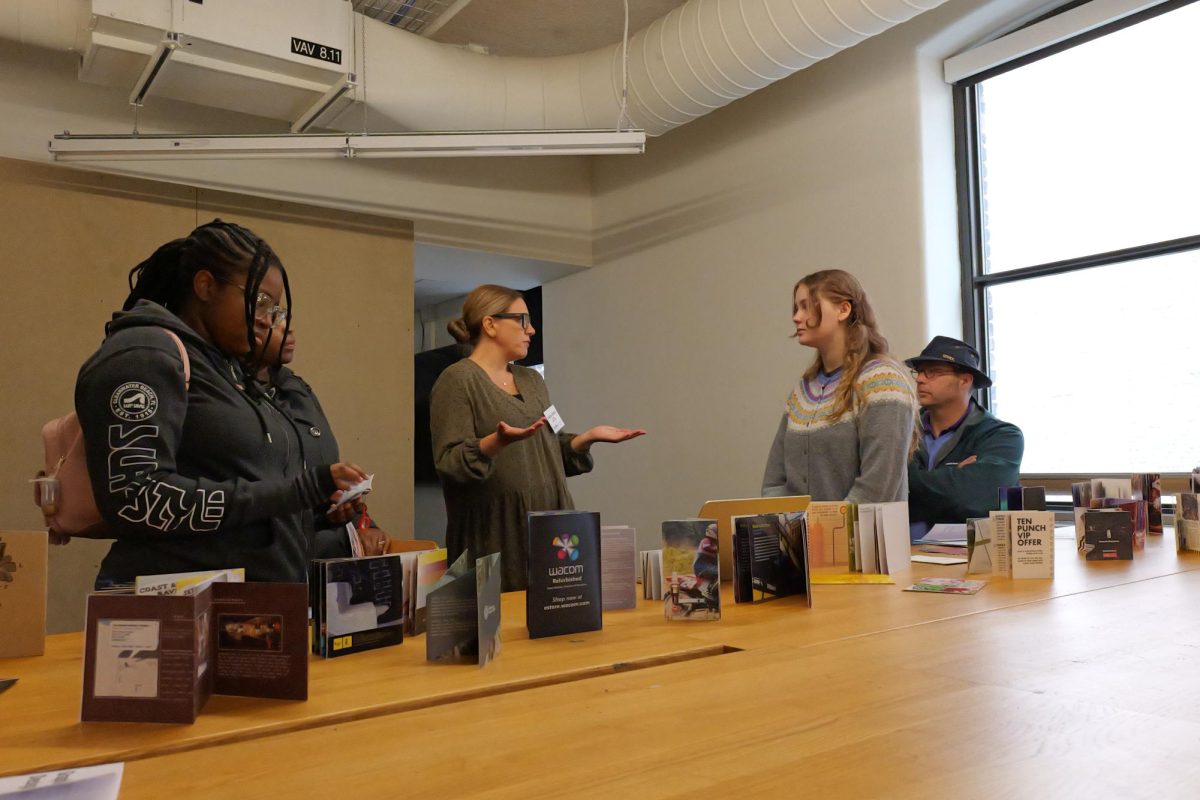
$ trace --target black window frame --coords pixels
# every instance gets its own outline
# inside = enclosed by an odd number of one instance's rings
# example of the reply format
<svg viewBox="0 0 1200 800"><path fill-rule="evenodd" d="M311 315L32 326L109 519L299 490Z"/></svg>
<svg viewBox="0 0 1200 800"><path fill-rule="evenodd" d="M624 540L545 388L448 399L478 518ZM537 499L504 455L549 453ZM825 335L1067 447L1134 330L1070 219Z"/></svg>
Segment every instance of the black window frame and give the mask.
<svg viewBox="0 0 1200 800"><path fill-rule="evenodd" d="M1023 266L991 274L985 273L982 198L981 191L978 86L988 79L1014 70L1072 48L1200 1L1196 0L1171 0L1100 26L956 82L952 86L961 281L963 337L979 351L982 369L990 374L988 339L992 332L987 330L986 291L990 287L1018 281L1200 249L1200 234L1170 240L1158 241L1112 251L1094 253L1057 261ZM1074 1L1028 24L1032 25L1083 4ZM977 400L988 409L992 406L991 390L985 390ZM1186 473L1171 473L1173 478Z"/></svg>
<svg viewBox="0 0 1200 800"><path fill-rule="evenodd" d="M954 109L955 181L958 194L959 250L962 310L962 336L979 351L980 367L990 373L988 339L991 333L986 315L986 290L997 285L1091 268L1200 249L1200 234L1061 260L1023 266L1001 272L984 273L982 176L979 171L980 161L978 85L987 80L1080 45L1189 5L1200 0L1171 0L1098 27L956 82L952 86ZM1022 473L1023 479L1035 479L1058 492L1069 488L1069 482L1102 475L1084 476L1065 473L1035 474ZM1187 490L1188 473L1163 473L1163 492ZM1081 1L1069 3L1031 22L1027 26L1085 4ZM991 390L983 390L977 400L987 408L992 406Z"/></svg>

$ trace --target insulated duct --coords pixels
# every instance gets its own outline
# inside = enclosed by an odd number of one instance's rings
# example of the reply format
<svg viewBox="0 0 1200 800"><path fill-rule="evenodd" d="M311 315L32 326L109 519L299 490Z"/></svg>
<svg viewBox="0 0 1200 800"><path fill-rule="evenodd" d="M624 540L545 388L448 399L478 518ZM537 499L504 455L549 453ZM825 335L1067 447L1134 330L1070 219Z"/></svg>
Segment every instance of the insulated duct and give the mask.
<svg viewBox="0 0 1200 800"><path fill-rule="evenodd" d="M941 4L945 0L690 0L629 38L627 120L651 135L660 135ZM423 39L363 17L360 37L366 56L362 70L374 119L394 128L420 130L560 129L616 127L621 111L622 47L620 43L577 55L548 58L507 58L483 55Z"/></svg>
<svg viewBox="0 0 1200 800"><path fill-rule="evenodd" d="M627 47L628 87L624 124L657 136L940 5L945 0L690 0L631 37ZM355 70L364 88L371 130L460 131L616 128L622 111L623 45L618 43L581 54L549 58L493 57L429 40L361 15L355 15ZM88 0L5 0L0 3L0 36L48 47L82 51L87 41ZM330 129L361 130L361 110L350 109L323 124Z"/></svg>
<svg viewBox="0 0 1200 800"><path fill-rule="evenodd" d="M1 0L0 5L0 38L14 40L23 44L55 49L82 52L86 47L88 39L87 27L91 16L91 3L87 0Z"/></svg>

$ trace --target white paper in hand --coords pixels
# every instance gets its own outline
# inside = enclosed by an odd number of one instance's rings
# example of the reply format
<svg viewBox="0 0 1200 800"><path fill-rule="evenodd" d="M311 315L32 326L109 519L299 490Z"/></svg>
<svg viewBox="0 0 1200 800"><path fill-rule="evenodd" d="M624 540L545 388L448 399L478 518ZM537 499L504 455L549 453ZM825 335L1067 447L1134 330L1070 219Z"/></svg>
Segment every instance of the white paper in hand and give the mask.
<svg viewBox="0 0 1200 800"><path fill-rule="evenodd" d="M557 434L561 433L565 428L565 423L553 405L552 405L545 410L544 415L553 432Z"/></svg>
<svg viewBox="0 0 1200 800"><path fill-rule="evenodd" d="M352 558L363 558L365 555L361 542L357 534L357 530L353 522L347 522L345 525L345 532L348 538Z"/></svg>
<svg viewBox="0 0 1200 800"><path fill-rule="evenodd" d="M372 489L373 477L375 476L371 473L365 480L353 485L344 491L338 502L331 505L330 510L331 511L369 493Z"/></svg>

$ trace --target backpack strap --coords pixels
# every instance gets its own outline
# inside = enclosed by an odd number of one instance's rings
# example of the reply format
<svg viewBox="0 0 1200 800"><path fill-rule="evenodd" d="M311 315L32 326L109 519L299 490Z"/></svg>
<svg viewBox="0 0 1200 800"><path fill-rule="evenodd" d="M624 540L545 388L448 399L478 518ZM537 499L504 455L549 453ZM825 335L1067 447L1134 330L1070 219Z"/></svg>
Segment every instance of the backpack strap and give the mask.
<svg viewBox="0 0 1200 800"><path fill-rule="evenodd" d="M185 382L185 391L190 390L190 360L185 346L176 333L164 327L162 329L172 340L176 346L183 365Z"/></svg>

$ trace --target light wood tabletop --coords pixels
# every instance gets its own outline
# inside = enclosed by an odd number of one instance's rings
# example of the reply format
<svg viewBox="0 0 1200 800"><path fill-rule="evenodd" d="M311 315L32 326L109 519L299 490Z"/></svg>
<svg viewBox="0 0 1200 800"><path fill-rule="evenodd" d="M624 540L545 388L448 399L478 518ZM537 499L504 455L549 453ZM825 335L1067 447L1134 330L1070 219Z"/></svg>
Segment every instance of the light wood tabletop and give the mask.
<svg viewBox="0 0 1200 800"><path fill-rule="evenodd" d="M415 797L688 797L704 792L720 796L1054 798L1107 797L1195 797L1200 771L1194 752L1200 737L1200 690L1193 676L1200 639L1200 572L1172 575L807 647L777 645L351 723L127 763L122 797L211 796L234 791L243 799L337 794ZM919 601L963 599L916 596Z"/></svg>
<svg viewBox="0 0 1200 800"><path fill-rule="evenodd" d="M896 586L815 586L813 610L793 598L751 606L733 604L726 585L724 615L720 623L665 622L659 603L642 602L637 610L606 613L604 631L531 641L524 631L524 594L513 593L503 596L502 655L485 669L425 663L423 637L416 637L399 646L328 661L310 661L310 699L305 703L214 696L195 724L79 723L82 639L80 633L50 637L44 658L0 660L0 677L18 677L20 682L0 698L0 775L147 757L385 716L510 694L627 671L717 656L735 650L774 652L780 648L804 648L1101 589L1198 569L1200 554L1175 554L1172 537L1155 537L1133 562L1084 564L1068 540L1059 540L1053 581L991 580L985 591L971 597L918 595L899 591L915 577L930 575L963 577L965 568L922 565L896 575ZM729 655L718 656L721 665L742 661Z"/></svg>

